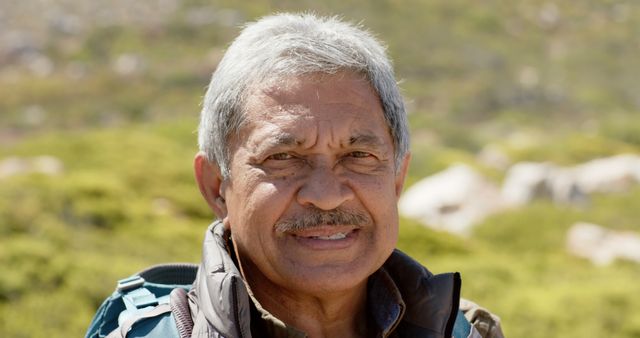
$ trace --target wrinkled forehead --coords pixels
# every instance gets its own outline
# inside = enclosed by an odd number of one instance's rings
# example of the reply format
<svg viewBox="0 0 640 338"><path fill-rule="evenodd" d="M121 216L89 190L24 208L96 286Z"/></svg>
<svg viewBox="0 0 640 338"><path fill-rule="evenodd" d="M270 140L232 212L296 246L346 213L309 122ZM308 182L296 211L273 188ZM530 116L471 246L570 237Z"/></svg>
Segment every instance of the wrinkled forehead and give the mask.
<svg viewBox="0 0 640 338"><path fill-rule="evenodd" d="M248 113L260 112L264 105L278 104L282 106L301 104L337 104L344 102L343 97L348 97L351 105L362 107L375 108L382 107L379 96L365 75L350 71L341 71L336 73L312 73L308 74L275 76L253 84L248 88L242 113L245 118ZM331 92L331 89L339 86L342 90L339 96Z"/></svg>
<svg viewBox="0 0 640 338"><path fill-rule="evenodd" d="M257 127L264 129L263 125L273 125L277 128L282 128L291 130L296 127L302 128L306 125L322 126L326 122L332 124L331 128L319 128L324 130L341 131L340 135L347 136L346 129L352 129L352 134L374 133L391 142L390 131L385 119L382 106L378 95L368 81L359 74L350 72L344 72L335 74L314 74L272 79L252 88L245 102L243 116L243 121L237 135L241 138L247 138L249 132Z"/></svg>
<svg viewBox="0 0 640 338"><path fill-rule="evenodd" d="M291 73L272 73L262 77L258 76L249 82L248 93L266 88L277 88L286 89L297 83L304 81L320 82L337 81L347 78L352 79L358 79L365 82L370 83L370 80L365 72L357 70L346 69L342 69L334 72L313 72Z"/></svg>

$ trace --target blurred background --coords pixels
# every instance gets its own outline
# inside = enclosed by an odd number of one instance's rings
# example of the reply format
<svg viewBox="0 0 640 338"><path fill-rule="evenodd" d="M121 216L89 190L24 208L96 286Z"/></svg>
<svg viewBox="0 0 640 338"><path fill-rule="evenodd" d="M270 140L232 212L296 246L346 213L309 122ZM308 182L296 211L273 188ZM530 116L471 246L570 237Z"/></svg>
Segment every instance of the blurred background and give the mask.
<svg viewBox="0 0 640 338"><path fill-rule="evenodd" d="M387 44L410 111L413 160L400 208L403 215L399 246L435 272L460 271L463 277L463 295L500 314L507 337L640 337L640 92L640 3L634 1L380 0L278 0L236 1L159 0L154 1L4 0L0 2L0 337L82 337L99 303L114 290L116 281L157 262L199 261L203 234L212 217L192 178L192 158L196 151L196 129L201 100L212 71L243 23L276 11L312 10L320 14L337 14L368 27Z"/></svg>

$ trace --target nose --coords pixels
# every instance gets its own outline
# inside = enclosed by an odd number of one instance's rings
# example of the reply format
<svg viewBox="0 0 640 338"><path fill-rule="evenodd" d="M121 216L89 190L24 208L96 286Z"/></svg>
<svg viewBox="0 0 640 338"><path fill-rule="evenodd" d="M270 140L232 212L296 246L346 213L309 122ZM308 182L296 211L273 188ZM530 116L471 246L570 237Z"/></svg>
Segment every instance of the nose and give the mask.
<svg viewBox="0 0 640 338"><path fill-rule="evenodd" d="M344 203L354 198L354 193L350 186L346 184L344 178L340 177L333 169L327 166L321 166L313 169L308 177L297 193L297 200L300 205L307 206L314 206L323 210L332 210L340 206Z"/></svg>

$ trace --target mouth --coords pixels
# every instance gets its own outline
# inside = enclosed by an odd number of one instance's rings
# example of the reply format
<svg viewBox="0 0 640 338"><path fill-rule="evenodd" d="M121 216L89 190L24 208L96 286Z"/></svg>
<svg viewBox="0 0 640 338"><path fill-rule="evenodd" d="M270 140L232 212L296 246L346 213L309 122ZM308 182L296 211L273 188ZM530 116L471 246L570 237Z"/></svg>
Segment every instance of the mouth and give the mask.
<svg viewBox="0 0 640 338"><path fill-rule="evenodd" d="M308 229L299 231L286 233L295 239L299 243L310 248L320 250L343 249L348 247L357 239L360 229L352 226L324 226L316 228Z"/></svg>
<svg viewBox="0 0 640 338"><path fill-rule="evenodd" d="M333 235L327 236L312 236L311 238L315 239L326 240L338 240L346 238L348 233L344 233L340 232Z"/></svg>
<svg viewBox="0 0 640 338"><path fill-rule="evenodd" d="M301 238L319 240L327 240L332 241L345 239L349 235L351 231L347 232L338 232L334 234L328 235L307 236L301 235L292 234L293 236Z"/></svg>

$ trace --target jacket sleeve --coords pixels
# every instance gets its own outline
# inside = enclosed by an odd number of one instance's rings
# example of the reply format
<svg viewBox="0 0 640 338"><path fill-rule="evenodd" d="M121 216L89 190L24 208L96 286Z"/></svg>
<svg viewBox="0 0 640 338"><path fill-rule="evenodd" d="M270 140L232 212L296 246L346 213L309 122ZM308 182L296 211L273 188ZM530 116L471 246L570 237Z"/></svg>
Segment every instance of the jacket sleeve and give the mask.
<svg viewBox="0 0 640 338"><path fill-rule="evenodd" d="M461 298L459 308L463 313L465 317L483 338L505 338L501 328L501 323L500 318L486 309L471 301Z"/></svg>

